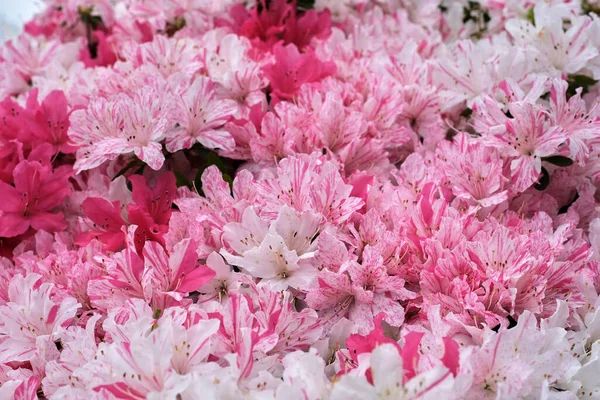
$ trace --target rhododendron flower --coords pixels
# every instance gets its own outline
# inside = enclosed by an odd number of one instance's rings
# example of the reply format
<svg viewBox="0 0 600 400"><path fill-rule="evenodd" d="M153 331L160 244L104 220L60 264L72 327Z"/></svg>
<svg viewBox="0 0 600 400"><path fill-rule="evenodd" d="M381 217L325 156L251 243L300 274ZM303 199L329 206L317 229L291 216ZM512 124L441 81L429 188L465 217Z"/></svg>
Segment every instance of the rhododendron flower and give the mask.
<svg viewBox="0 0 600 400"><path fill-rule="evenodd" d="M67 225L62 213L54 211L71 192L67 180L72 172L70 167L66 166L58 168L54 171L48 166L36 161L23 160L15 168L13 173L14 187L4 182L0 182L0 188L3 192L5 197L0 206L1 213L0 218L0 237L12 237L25 233L30 227L36 230L42 230L53 232L65 229Z"/></svg>
<svg viewBox="0 0 600 400"><path fill-rule="evenodd" d="M592 21L588 16L569 16L561 5L551 6L541 3L532 8L535 27L529 21L513 19L507 22L506 27L509 32L517 42L531 47L537 59L545 68L555 69L561 72L576 73L589 61L598 55L598 51L589 39ZM563 27L563 19L571 17L571 25L566 31Z"/></svg>
<svg viewBox="0 0 600 400"><path fill-rule="evenodd" d="M292 44L285 45L279 44L274 47L273 51L275 58L275 62L265 68L265 73L273 90L273 96L282 100L287 100L292 99L302 85L306 83L317 82L335 72L335 67L333 63L329 62L322 63L313 52L309 51L305 53L301 54L296 46Z"/></svg>
<svg viewBox="0 0 600 400"><path fill-rule="evenodd" d="M81 234L77 239L77 243L81 245L85 245L93 239L96 239L105 244L108 251L115 251L121 248L125 242L125 234L121 228L126 225L121 215L121 209L118 201L111 203L104 199L88 197L82 204L83 211L92 223L89 231Z"/></svg>
<svg viewBox="0 0 600 400"><path fill-rule="evenodd" d="M0 399L301 399L557 399L600 398L600 185L600 1L284 0L47 0L17 38L0 45Z"/></svg>
<svg viewBox="0 0 600 400"><path fill-rule="evenodd" d="M235 103L230 100L217 100L214 91L214 84L207 77L197 77L190 86L182 89L180 102L177 103L177 108L172 118L175 123L175 128L171 129L167 137L167 150L173 152L183 149L188 149L198 142L208 148L229 151L234 148L234 141L230 134L220 128L226 123L235 111Z"/></svg>
<svg viewBox="0 0 600 400"><path fill-rule="evenodd" d="M28 100L28 111L32 114L30 119L27 123L28 128L39 141L52 144L55 151L59 151L63 153L71 153L75 151L75 147L69 146L67 132L69 128L69 119L70 113L68 110L69 106L64 93L56 90L51 92L46 96L41 104L38 104L37 93L35 90L30 93Z"/></svg>
<svg viewBox="0 0 600 400"><path fill-rule="evenodd" d="M80 147L77 154L79 158L75 165L77 171L87 170L98 166L106 161L115 159L118 155L133 153L141 160L145 162L153 169L157 170L162 167L164 160L160 140L164 138L168 124L168 115L156 92L148 87L144 87L131 97L124 94L119 96L108 104L104 99L99 99L92 103L88 110L78 110L73 113L73 122L69 131L69 136L74 143Z"/></svg>
<svg viewBox="0 0 600 400"><path fill-rule="evenodd" d="M9 299L8 303L0 307L0 314L3 320L0 330L5 339L0 344L0 359L2 363L33 361L34 357L40 357L39 351L43 341L48 341L52 342L58 338L57 334L61 327L67 327L72 321L80 305L72 298L65 298L60 303L53 301L50 297L53 288L52 284L40 282L41 276L37 274L29 274L26 278L21 275L15 276L10 282L8 291Z"/></svg>
<svg viewBox="0 0 600 400"><path fill-rule="evenodd" d="M515 190L523 191L537 181L542 168L542 158L556 154L559 146L566 140L566 133L557 126L551 126L547 121L547 116L544 110L529 103L523 103L520 108L513 109L514 117L505 121L505 130L497 134L490 132L486 143L501 149L508 156L515 157L510 164L512 175L515 180Z"/></svg>
<svg viewBox="0 0 600 400"><path fill-rule="evenodd" d="M306 288L317 273L311 265L310 261L314 254L315 245L313 243L315 237L318 233L321 217L316 214L308 212L300 213L284 205L277 218L267 232L264 222L259 220L252 208L248 208L243 215L242 224L236 223L227 224L224 228L224 242L241 255L235 256L225 251L221 252L229 263L243 268L257 278L269 279L272 289L284 289L290 286L297 288Z"/></svg>
<svg viewBox="0 0 600 400"><path fill-rule="evenodd" d="M231 9L230 16L232 20L232 26L239 35L247 37L253 41L253 45L266 50L282 39L287 43L294 43L298 48L302 49L309 45L312 37L325 38L329 35L331 26L329 10L318 12L314 10L309 10L300 14L297 9L296 1L278 0L272 1L258 0L256 6L249 11L246 10L243 4L237 4Z"/></svg>
<svg viewBox="0 0 600 400"><path fill-rule="evenodd" d="M395 347L389 344L383 344L375 349L364 362L370 364L371 382L366 378L347 375L342 376L339 382L335 384L331 394L331 399L376 399L385 398L389 399L402 398L420 398L426 393L429 399L441 396L449 396L452 392L451 375L442 367L435 368L425 374L419 375L403 383L403 360Z"/></svg>

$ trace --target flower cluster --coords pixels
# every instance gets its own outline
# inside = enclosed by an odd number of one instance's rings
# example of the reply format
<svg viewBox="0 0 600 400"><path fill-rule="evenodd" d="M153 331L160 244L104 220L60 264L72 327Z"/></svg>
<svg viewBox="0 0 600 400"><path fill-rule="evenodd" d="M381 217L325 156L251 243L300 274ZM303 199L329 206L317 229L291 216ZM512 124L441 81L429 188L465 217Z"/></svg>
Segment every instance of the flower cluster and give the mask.
<svg viewBox="0 0 600 400"><path fill-rule="evenodd" d="M0 399L58 399L306 399L600 399L600 11L598 1L378 0L45 0L45 8L25 25L23 34L0 46Z"/></svg>

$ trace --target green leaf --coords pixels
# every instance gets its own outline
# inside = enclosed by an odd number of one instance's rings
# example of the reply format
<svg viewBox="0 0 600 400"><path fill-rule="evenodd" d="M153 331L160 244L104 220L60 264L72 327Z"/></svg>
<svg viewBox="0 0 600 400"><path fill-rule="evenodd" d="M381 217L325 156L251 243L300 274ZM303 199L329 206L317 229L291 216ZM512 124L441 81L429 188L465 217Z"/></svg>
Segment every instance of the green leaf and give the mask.
<svg viewBox="0 0 600 400"><path fill-rule="evenodd" d="M298 0L297 3L297 5L298 9L302 10L306 10L313 9L314 7L315 0Z"/></svg>
<svg viewBox="0 0 600 400"><path fill-rule="evenodd" d="M90 25L92 29L96 29L103 24L103 20L100 16L92 14L94 8L90 6L79 6L78 11L80 18L81 22L87 25Z"/></svg>
<svg viewBox="0 0 600 400"><path fill-rule="evenodd" d="M542 160L550 163L557 166L563 167L567 167L572 165L573 164L573 160L567 157L558 155L554 155L556 156L551 156L542 158Z"/></svg>
<svg viewBox="0 0 600 400"><path fill-rule="evenodd" d="M581 95L585 94L589 92L589 88L595 85L598 81L590 77L585 75L572 74L568 76L567 81L568 81L567 96L569 98L576 94L578 88L582 89Z"/></svg>
<svg viewBox="0 0 600 400"><path fill-rule="evenodd" d="M222 174L223 176L224 181L225 181L229 184L230 188L231 189L232 189L233 183L233 178L228 174L223 172Z"/></svg>
<svg viewBox="0 0 600 400"><path fill-rule="evenodd" d="M130 169L143 162L134 156L134 159L124 167L113 177L113 181L125 173Z"/></svg>
<svg viewBox="0 0 600 400"><path fill-rule="evenodd" d="M165 33L166 33L168 37L172 37L178 31L182 29L186 26L186 21L183 17L179 16L176 16L172 21L168 21L166 24L165 29Z"/></svg>
<svg viewBox="0 0 600 400"><path fill-rule="evenodd" d="M470 118L473 112L473 110L467 107L461 112L460 116L466 119Z"/></svg>
<svg viewBox="0 0 600 400"><path fill-rule="evenodd" d="M530 7L527 12L526 16L526 20L527 20L533 24L534 26L535 24L534 7Z"/></svg>
<svg viewBox="0 0 600 400"><path fill-rule="evenodd" d="M538 182L538 183L534 185L534 188L540 191L541 191L545 190L548 186L550 182L550 179L548 171L543 167L542 166L541 175Z"/></svg>
<svg viewBox="0 0 600 400"><path fill-rule="evenodd" d="M176 178L176 183L177 187L179 187L186 186L190 188L192 187L192 183L186 179L182 173L178 171L173 170L173 172Z"/></svg>
<svg viewBox="0 0 600 400"><path fill-rule="evenodd" d="M592 4L587 0L583 0L581 4L582 11L586 14L594 13L596 14L600 14L600 5L596 4Z"/></svg>

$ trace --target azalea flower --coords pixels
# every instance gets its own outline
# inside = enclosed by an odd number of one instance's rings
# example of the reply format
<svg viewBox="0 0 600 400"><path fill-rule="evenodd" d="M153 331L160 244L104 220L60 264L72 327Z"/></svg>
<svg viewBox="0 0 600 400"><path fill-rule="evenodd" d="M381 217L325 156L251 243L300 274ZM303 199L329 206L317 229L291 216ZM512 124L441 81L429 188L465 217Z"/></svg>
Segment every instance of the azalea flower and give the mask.
<svg viewBox="0 0 600 400"><path fill-rule="evenodd" d="M600 397L600 194L599 95L600 25L598 1L293 0L47 0L17 38L0 46L0 399L298 399L568 399Z"/></svg>

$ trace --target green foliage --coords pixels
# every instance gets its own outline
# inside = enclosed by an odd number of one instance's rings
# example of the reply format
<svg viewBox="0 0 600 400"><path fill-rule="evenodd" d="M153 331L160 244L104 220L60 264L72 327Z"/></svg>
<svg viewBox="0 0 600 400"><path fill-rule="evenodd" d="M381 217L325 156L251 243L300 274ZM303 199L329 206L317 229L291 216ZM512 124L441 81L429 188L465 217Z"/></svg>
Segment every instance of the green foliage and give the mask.
<svg viewBox="0 0 600 400"><path fill-rule="evenodd" d="M315 0L298 0L297 3L297 5L298 9L302 10L306 10L313 9L314 7Z"/></svg>
<svg viewBox="0 0 600 400"><path fill-rule="evenodd" d="M548 186L550 182L550 177L548 171L543 167L542 166L541 175L538 182L538 183L534 185L534 188L540 191L541 191L545 190Z"/></svg>
<svg viewBox="0 0 600 400"><path fill-rule="evenodd" d="M588 76L584 75L572 74L568 76L567 81L568 81L567 96L569 98L574 95L575 95L578 88L582 88L582 95L589 92L589 88L595 85L598 81Z"/></svg>
<svg viewBox="0 0 600 400"><path fill-rule="evenodd" d="M550 163L557 166L564 167L570 166L573 164L573 160L567 157L558 155L553 155L555 156L551 156L542 158L542 160Z"/></svg>
<svg viewBox="0 0 600 400"><path fill-rule="evenodd" d="M473 21L478 30L472 35L479 39L487 29L488 24L491 20L488 10L482 7L479 2L475 1L468 1L467 5L463 7L463 18L462 22L466 24L469 21Z"/></svg>
<svg viewBox="0 0 600 400"><path fill-rule="evenodd" d="M186 26L186 21L183 17L179 16L176 16L172 21L168 21L166 24L164 32L165 32L168 37L172 37L176 32L182 29Z"/></svg>
<svg viewBox="0 0 600 400"><path fill-rule="evenodd" d="M534 7L530 7L527 12L526 17L526 19L534 25L535 25Z"/></svg>

